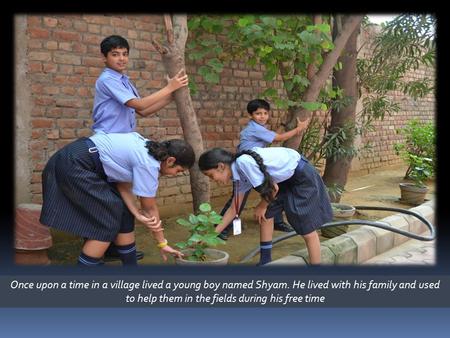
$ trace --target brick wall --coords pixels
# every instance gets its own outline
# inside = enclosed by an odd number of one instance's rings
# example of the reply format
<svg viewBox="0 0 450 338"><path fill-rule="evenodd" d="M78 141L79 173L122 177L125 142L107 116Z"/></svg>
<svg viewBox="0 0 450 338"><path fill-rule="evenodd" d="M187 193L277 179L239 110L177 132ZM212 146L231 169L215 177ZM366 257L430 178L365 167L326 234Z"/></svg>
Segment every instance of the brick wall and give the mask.
<svg viewBox="0 0 450 338"><path fill-rule="evenodd" d="M402 128L410 119L414 118L419 119L425 122L433 121L435 112L435 97L434 93L430 94L423 98L416 101L409 97L398 91L391 91L388 96L401 107L400 111L391 115L386 115L383 121L375 121L374 125L375 130L368 133L362 141L362 143L370 142L371 146L371 150L362 152L359 159L360 169L369 171L372 169L394 164L400 164L404 161L396 155L394 149L394 144L402 140L402 135L397 133L397 130ZM370 43L379 28L372 26L360 34L359 43L362 47L359 53L359 57L368 57L371 53ZM432 79L435 79L435 70L430 68L420 67L419 69L406 75L405 79L409 80L422 78L426 76Z"/></svg>
<svg viewBox="0 0 450 338"><path fill-rule="evenodd" d="M162 40L163 22L161 15L126 15L122 16L80 15L26 15L26 43L15 48L25 48L27 58L21 61L26 65L26 80L29 108L16 111L16 115L29 116L29 125L24 127L31 129L30 138L18 141L28 143L28 154L20 154L26 157L29 169L30 182L20 182L20 177L15 179L29 189L29 199L21 202L41 203L41 173L49 157L61 147L79 137L91 135L91 112L94 94L94 83L104 67L98 45L104 37L113 34L123 35L129 42L131 48L128 74L137 87L142 97L160 89L164 83L165 74L160 55L151 45L152 38ZM206 148L221 146L233 151L238 143L239 131L247 122L246 104L268 86L258 65L250 70L243 62L232 61L224 68L220 85L205 84L196 73L200 63L187 64L187 72L198 84L199 93L192 98L197 113ZM399 93L392 94L403 106L402 112L377 125L377 130L368 136L374 143L374 152L363 156L360 160L362 169L369 169L400 161L393 151L392 144L399 138L394 131L414 115L426 120L434 118L434 100L432 96L418 102L406 99ZM175 106L172 102L157 114L148 118L138 118L138 131L147 137L158 140L183 137ZM161 206L177 203L188 203L192 201L188 175L161 179L158 201ZM271 121L272 130L278 129L284 116L283 112L274 109ZM230 189L212 184L212 198L229 194ZM269 85L276 86L282 96L281 81L277 80ZM410 76L420 76L425 72L430 75L432 70L424 69Z"/></svg>

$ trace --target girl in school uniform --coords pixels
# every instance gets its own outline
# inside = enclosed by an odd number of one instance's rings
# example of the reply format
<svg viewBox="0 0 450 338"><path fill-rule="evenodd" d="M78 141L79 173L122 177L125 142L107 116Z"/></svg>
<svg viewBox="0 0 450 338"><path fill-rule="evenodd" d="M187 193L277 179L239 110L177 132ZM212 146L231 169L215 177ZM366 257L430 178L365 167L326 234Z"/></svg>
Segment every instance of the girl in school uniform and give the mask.
<svg viewBox="0 0 450 338"><path fill-rule="evenodd" d="M137 265L134 227L134 218L143 223L151 231L164 260L167 260L167 254L179 257L183 254L168 245L161 224L155 198L158 187L159 175L173 176L191 167L195 160L195 154L191 146L183 140L174 139L161 142L149 141L136 132L130 133L98 133L88 138L80 138L57 151L49 160L43 172L43 204L40 218L40 222L54 228L72 233L87 239L84 244L78 260L79 265L94 266L102 264L102 255L113 241L117 246L123 265ZM135 203L135 196L139 197L141 211Z"/></svg>
<svg viewBox="0 0 450 338"><path fill-rule="evenodd" d="M225 184L232 180L236 191L233 202L225 213L221 224L216 227L216 231L220 233L227 225L239 216L237 211L244 196L245 192L253 188L261 194L261 200L255 209L255 217L260 225L260 266L271 262L273 226L273 217L277 212L284 211L289 222L297 233L304 238L309 255L310 264L320 264L321 259L320 240L316 230L323 224L332 220L332 208L326 188L320 176L314 167L302 156L295 150L281 147L257 148L242 151L235 155L221 148L215 148L205 152L199 157L199 166L202 172L211 179L219 183Z"/></svg>

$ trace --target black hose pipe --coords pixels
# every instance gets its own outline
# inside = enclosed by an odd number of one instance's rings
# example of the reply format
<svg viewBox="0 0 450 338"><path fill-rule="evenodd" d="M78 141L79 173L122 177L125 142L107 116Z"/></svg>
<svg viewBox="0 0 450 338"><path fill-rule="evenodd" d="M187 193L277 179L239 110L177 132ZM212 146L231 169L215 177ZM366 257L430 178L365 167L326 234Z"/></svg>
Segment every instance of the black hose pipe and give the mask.
<svg viewBox="0 0 450 338"><path fill-rule="evenodd" d="M329 222L322 225L320 229L344 225L351 225L358 224L371 226L381 228L396 233L415 239L423 241L433 241L436 237L436 232L434 226L426 219L419 214L409 210L398 208L385 207L367 206L355 206L355 210L372 210L393 211L406 214L411 215L417 218L427 226L430 231L430 236L423 236L413 233L392 227L388 223L376 221L371 221L355 219L353 220ZM273 245L277 243L295 236L298 235L295 231L292 231L276 238L272 242ZM260 251L259 247L253 250L242 259L239 263L245 263L255 256Z"/></svg>

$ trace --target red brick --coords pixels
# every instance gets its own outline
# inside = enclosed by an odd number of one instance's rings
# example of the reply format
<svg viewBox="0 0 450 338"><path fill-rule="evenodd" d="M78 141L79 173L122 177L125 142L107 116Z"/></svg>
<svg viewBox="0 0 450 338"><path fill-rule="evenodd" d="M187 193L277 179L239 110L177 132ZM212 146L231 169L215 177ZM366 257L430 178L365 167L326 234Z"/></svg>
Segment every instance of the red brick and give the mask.
<svg viewBox="0 0 450 338"><path fill-rule="evenodd" d="M28 31L30 37L33 38L43 39L47 39L50 37L50 33L49 30L45 29L37 28L29 28Z"/></svg>
<svg viewBox="0 0 450 338"><path fill-rule="evenodd" d="M53 28L57 26L58 22L59 21L55 18L49 17L44 17L43 20L44 25L48 27L52 27Z"/></svg>
<svg viewBox="0 0 450 338"><path fill-rule="evenodd" d="M36 119L32 120L32 127L35 128L51 128L54 124L54 123L53 119Z"/></svg>

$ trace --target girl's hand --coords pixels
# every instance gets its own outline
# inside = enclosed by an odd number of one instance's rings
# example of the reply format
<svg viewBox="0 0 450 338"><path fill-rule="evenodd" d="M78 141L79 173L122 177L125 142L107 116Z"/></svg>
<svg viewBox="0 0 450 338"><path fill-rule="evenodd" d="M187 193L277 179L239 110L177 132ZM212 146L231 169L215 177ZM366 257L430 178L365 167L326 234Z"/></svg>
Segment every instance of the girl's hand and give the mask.
<svg viewBox="0 0 450 338"><path fill-rule="evenodd" d="M184 255L179 251L178 251L167 245L160 249L160 253L162 257L164 262L166 262L168 259L167 254L169 254L177 258L182 258Z"/></svg>
<svg viewBox="0 0 450 338"><path fill-rule="evenodd" d="M259 204L255 208L255 213L254 211L255 218L258 222L261 225L263 221L267 221L265 214L267 210L267 206L263 206Z"/></svg>
<svg viewBox="0 0 450 338"><path fill-rule="evenodd" d="M174 91L180 88L188 85L188 75L186 74L184 69L181 69L173 78L169 78L168 80L168 84L167 86L173 91Z"/></svg>
<svg viewBox="0 0 450 338"><path fill-rule="evenodd" d="M157 223L155 216L149 217L151 218L144 216L145 215L139 213L139 214L135 216L137 220L145 225L148 230L155 232L159 232L164 230L161 223L161 221L160 219Z"/></svg>

